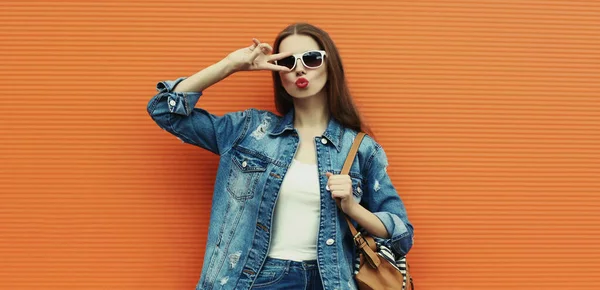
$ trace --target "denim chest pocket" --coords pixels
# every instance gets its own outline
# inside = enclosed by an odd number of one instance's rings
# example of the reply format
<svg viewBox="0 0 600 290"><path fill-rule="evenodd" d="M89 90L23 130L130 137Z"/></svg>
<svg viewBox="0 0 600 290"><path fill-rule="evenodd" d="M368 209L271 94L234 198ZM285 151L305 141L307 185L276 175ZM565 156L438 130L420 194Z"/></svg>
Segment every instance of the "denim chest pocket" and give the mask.
<svg viewBox="0 0 600 290"><path fill-rule="evenodd" d="M266 161L257 156L233 149L232 151L232 162L227 184L227 189L231 196L237 200L244 201L253 198L256 188L261 176L266 170L268 165L268 161Z"/></svg>
<svg viewBox="0 0 600 290"><path fill-rule="evenodd" d="M355 200L359 201L362 199L363 193L364 191L362 178L357 177L361 175L351 173L350 175L352 182L352 190Z"/></svg>

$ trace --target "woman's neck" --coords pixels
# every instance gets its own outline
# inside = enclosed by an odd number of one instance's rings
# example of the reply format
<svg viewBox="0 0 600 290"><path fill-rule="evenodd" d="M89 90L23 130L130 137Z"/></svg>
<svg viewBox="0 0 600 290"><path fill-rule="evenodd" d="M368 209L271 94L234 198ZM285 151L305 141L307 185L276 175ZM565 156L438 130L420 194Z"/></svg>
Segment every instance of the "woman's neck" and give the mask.
<svg viewBox="0 0 600 290"><path fill-rule="evenodd" d="M326 129L329 121L330 115L326 100L325 94L318 94L309 98L299 99L294 99L294 127L300 130L314 132L315 135L321 135Z"/></svg>

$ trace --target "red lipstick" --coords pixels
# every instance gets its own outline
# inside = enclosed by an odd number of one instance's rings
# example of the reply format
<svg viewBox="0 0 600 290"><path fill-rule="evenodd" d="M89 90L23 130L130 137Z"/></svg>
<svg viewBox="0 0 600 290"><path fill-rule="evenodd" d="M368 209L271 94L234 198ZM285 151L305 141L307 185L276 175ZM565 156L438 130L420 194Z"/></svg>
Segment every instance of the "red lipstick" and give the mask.
<svg viewBox="0 0 600 290"><path fill-rule="evenodd" d="M303 89L301 88L306 88L308 86L309 82L306 78L300 77L302 78L298 78L295 83L297 87Z"/></svg>

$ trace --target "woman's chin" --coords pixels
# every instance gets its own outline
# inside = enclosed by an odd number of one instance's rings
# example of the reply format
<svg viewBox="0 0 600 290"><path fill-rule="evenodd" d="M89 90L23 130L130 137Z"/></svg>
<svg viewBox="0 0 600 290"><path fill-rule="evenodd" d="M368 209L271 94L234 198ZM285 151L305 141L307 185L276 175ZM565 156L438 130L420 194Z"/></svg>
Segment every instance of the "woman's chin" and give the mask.
<svg viewBox="0 0 600 290"><path fill-rule="evenodd" d="M293 94L289 94L295 99L306 99L310 98L315 95L307 92L294 92Z"/></svg>
<svg viewBox="0 0 600 290"><path fill-rule="evenodd" d="M295 99L307 99L312 97L318 94L320 92L318 91L313 90L315 89L310 87L302 88L292 88L294 89L288 91L288 94L294 98Z"/></svg>

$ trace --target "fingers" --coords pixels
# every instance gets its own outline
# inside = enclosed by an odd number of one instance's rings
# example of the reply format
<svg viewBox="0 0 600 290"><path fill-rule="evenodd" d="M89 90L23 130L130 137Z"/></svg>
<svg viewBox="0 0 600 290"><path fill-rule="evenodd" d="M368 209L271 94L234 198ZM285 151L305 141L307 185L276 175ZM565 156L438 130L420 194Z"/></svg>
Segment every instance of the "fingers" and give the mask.
<svg viewBox="0 0 600 290"><path fill-rule="evenodd" d="M260 43L261 42L257 39L255 38L251 39L253 40L253 44L249 46L250 51L253 51Z"/></svg>
<svg viewBox="0 0 600 290"><path fill-rule="evenodd" d="M270 47L269 45L265 43L260 43L262 44L258 44L258 46L253 50L249 60L250 63L253 63L260 54L263 53L263 49L269 46Z"/></svg>
<svg viewBox="0 0 600 290"><path fill-rule="evenodd" d="M352 186L352 182L349 175L335 175L329 172L326 172L326 177L327 175L328 180L326 188L331 193L332 197L337 198L345 198L349 196L351 191Z"/></svg>
<svg viewBox="0 0 600 290"><path fill-rule="evenodd" d="M292 54L289 53L282 53L274 55L270 55L273 50L272 46L267 43L262 43L257 39L253 37L253 44L249 48L251 52L248 61L250 64L254 63L257 58L262 54L262 55L266 56L266 63L262 63L257 64L254 68L259 70L264 69L280 72L290 72L290 69L286 67L273 64L269 62L281 59Z"/></svg>
<svg viewBox="0 0 600 290"><path fill-rule="evenodd" d="M267 43L261 43L258 39L254 38L253 39L253 43L250 47L251 51L255 51L253 50L257 47L260 47L262 52L265 54L270 54L273 50L273 48Z"/></svg>
<svg viewBox="0 0 600 290"><path fill-rule="evenodd" d="M269 63L268 63L264 65L264 68L272 71L283 72L288 72L292 71L290 69L286 67L273 64Z"/></svg>
<svg viewBox="0 0 600 290"><path fill-rule="evenodd" d="M327 172L326 175L328 179L328 184L332 185L335 184L351 184L351 179L349 175L335 175L331 173Z"/></svg>
<svg viewBox="0 0 600 290"><path fill-rule="evenodd" d="M333 190L337 189L335 188L346 187L351 186L351 182L342 181L336 180L328 180L330 181L326 184Z"/></svg>
<svg viewBox="0 0 600 290"><path fill-rule="evenodd" d="M350 195L347 192L339 190L336 190L331 192L331 196L334 198L342 198L342 199L347 197Z"/></svg>
<svg viewBox="0 0 600 290"><path fill-rule="evenodd" d="M293 53L291 52L284 52L275 54L269 56L269 61L281 60L282 59L293 55Z"/></svg>
<svg viewBox="0 0 600 290"><path fill-rule="evenodd" d="M328 187L330 192L338 191L342 191L347 192L351 190L351 185L345 184L334 184L328 183L327 186Z"/></svg>
<svg viewBox="0 0 600 290"><path fill-rule="evenodd" d="M266 55L272 53L273 49L268 43L261 43L265 46L262 49L263 53Z"/></svg>

